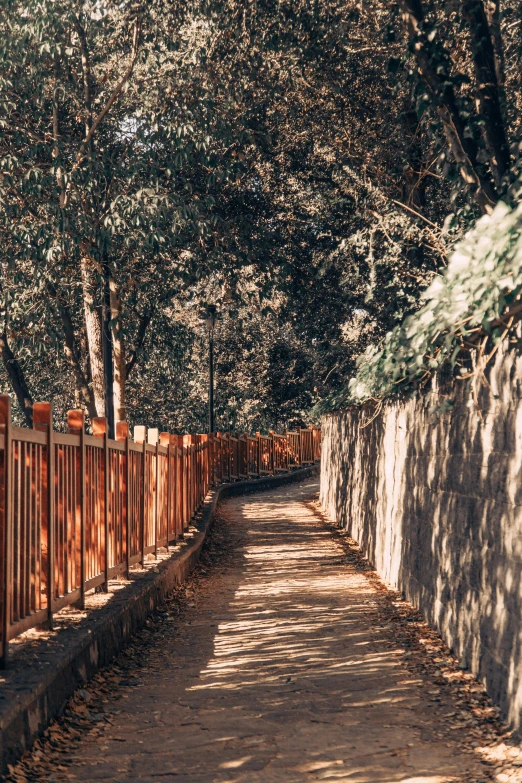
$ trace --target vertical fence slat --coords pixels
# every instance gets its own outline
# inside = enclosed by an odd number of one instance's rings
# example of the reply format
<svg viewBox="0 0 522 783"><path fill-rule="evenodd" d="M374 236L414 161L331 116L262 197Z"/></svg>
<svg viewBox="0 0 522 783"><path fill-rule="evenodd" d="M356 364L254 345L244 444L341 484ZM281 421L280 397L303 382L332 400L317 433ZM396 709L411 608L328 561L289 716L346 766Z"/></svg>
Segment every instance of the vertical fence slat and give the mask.
<svg viewBox="0 0 522 783"><path fill-rule="evenodd" d="M172 534L174 530L174 539L175 537L175 521L173 525L173 498L172 498L174 487L173 462L173 450L171 444L170 433L162 432L159 437L159 444L167 449L167 453L166 458L167 462L166 481L166 486L165 490L166 494L166 528L167 548L173 538Z"/></svg>
<svg viewBox="0 0 522 783"><path fill-rule="evenodd" d="M99 483L102 483L99 475L101 472L101 467L103 464L103 503L102 507L103 511L103 522L102 526L103 534L103 567L104 579L102 586L105 592L109 592L109 498L110 484L109 447L108 442L107 419L104 417L95 417L93 420L93 435L103 440L103 458L100 453L98 476Z"/></svg>
<svg viewBox="0 0 522 783"><path fill-rule="evenodd" d="M44 488L46 495L47 570L46 579L46 589L47 617L49 628L53 627L53 610L55 575L55 538L54 534L55 518L54 512L55 484L54 451L52 412L50 403L44 402L38 402L33 405L33 428L46 433L47 437L46 450L46 458L44 462Z"/></svg>
<svg viewBox="0 0 522 783"><path fill-rule="evenodd" d="M127 423L122 421L116 421L116 441L125 443L125 452L124 465L122 470L123 486L120 492L123 496L121 500L121 508L124 518L122 536L122 540L125 550L122 554L122 559L125 564L125 574L128 579L130 567L130 550L131 546L130 531L131 500L130 496L131 476L130 451L129 444L129 428Z"/></svg>
<svg viewBox="0 0 522 783"><path fill-rule="evenodd" d="M2 572L1 595L2 600L0 610L2 614L0 660L0 666L3 668L7 667L10 618L11 597L10 592L11 580L10 576L11 554L12 497L10 471L11 465L11 451L12 447L11 434L11 401L8 395L0 395L0 432L4 440L2 454L1 474L0 533L0 543L1 547L0 554L2 558L1 568Z"/></svg>
<svg viewBox="0 0 522 783"><path fill-rule="evenodd" d="M155 446L155 450L154 457L155 461L154 468L151 472L151 476L154 480L154 497L152 523L154 538L154 554L156 558L158 554L159 508L160 481L159 436L158 429L148 429L148 444Z"/></svg>
<svg viewBox="0 0 522 783"><path fill-rule="evenodd" d="M73 463L79 483L77 483L76 511L79 517L76 522L76 526L79 531L79 537L76 544L79 549L79 573L77 578L79 582L81 598L80 603L81 608L85 608L86 556L86 530L85 487L86 483L85 446L85 417L82 410L77 409L68 411L68 433L78 435L80 440L79 448Z"/></svg>
<svg viewBox="0 0 522 783"><path fill-rule="evenodd" d="M134 427L134 443L142 445L142 455L141 474L139 478L140 493L139 516L138 534L140 561L144 567L145 559L146 533L145 530L146 522L145 518L146 504L145 500L146 484L146 428L142 425L138 425Z"/></svg>

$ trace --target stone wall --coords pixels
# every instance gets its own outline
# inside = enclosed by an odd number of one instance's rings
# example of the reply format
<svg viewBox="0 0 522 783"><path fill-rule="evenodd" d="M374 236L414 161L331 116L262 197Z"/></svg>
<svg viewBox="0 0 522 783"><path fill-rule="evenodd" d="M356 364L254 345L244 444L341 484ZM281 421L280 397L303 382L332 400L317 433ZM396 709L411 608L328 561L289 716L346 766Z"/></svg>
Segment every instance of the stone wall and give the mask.
<svg viewBox="0 0 522 783"><path fill-rule="evenodd" d="M456 383L444 393L434 386L430 393L405 401L388 403L374 421L364 427L369 412L358 408L324 418L321 478L321 500L326 513L356 539L385 582L403 593L441 633L451 648L486 685L491 696L514 728L522 729L522 361L520 350L514 349L503 355L499 352L473 403L465 382Z"/></svg>

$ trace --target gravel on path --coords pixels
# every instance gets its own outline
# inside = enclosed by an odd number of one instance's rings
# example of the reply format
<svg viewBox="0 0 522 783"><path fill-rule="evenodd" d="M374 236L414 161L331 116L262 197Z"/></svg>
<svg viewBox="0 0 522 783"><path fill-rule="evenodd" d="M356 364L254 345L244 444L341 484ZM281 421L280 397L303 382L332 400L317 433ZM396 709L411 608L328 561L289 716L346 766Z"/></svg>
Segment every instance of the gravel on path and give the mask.
<svg viewBox="0 0 522 783"><path fill-rule="evenodd" d="M205 783L296 783L321 780L357 783L473 783L522 781L522 754L480 686L469 673L461 671L447 648L409 604L383 586L354 543L322 518L316 504L317 482L313 480L263 493L232 499L223 504L196 572L149 621L147 627L109 669L102 672L70 701L64 715L11 771L7 783L50 781Z"/></svg>

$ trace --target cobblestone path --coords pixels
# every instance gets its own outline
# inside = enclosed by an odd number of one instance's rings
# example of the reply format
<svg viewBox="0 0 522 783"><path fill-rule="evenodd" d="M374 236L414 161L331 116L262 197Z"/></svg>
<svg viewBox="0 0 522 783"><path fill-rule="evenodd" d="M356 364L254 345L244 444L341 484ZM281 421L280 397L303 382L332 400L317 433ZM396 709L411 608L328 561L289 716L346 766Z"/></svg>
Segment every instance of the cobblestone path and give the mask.
<svg viewBox="0 0 522 783"><path fill-rule="evenodd" d="M102 732L82 735L58 770L56 779L87 781L162 781L176 783L288 783L322 780L358 783L442 783L448 781L484 781L492 779L474 751L463 746L463 731L453 730L444 715L452 708L411 671L389 625L375 621L379 589L347 554L346 546L305 502L319 487L312 481L302 484L227 501L221 509L229 554L197 583L180 620L166 616L149 649L143 653L133 682L121 681L104 702L110 721Z"/></svg>

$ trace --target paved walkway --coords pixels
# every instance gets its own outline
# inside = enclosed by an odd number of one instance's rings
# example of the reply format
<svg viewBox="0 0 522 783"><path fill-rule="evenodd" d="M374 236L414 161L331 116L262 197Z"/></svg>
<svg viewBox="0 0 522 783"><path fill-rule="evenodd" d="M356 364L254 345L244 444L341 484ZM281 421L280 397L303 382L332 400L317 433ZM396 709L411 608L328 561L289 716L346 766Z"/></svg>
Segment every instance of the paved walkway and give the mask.
<svg viewBox="0 0 522 783"><path fill-rule="evenodd" d="M57 773L58 778L85 781L162 781L176 783L288 783L323 780L357 783L433 783L489 780L483 765L471 752L462 752L459 738L442 717L447 709L403 666L404 657L389 628L374 622L377 588L348 557L344 545L304 502L318 489L312 480L303 484L228 501L223 508L224 520L216 524L228 551L198 583L180 620L167 616L155 636L155 645L142 656L134 682L123 681L103 700L111 721L103 732L83 735Z"/></svg>

